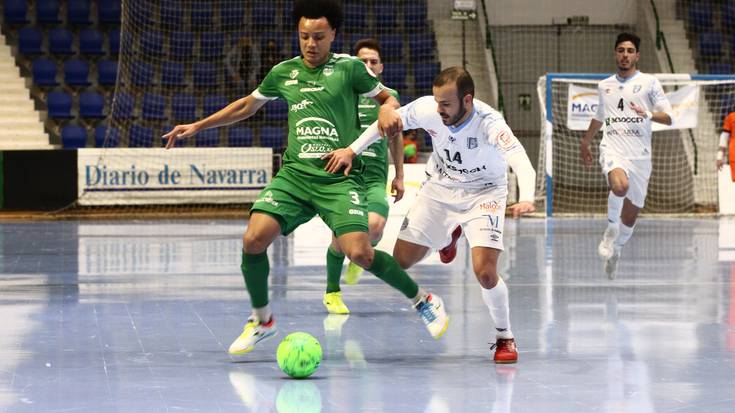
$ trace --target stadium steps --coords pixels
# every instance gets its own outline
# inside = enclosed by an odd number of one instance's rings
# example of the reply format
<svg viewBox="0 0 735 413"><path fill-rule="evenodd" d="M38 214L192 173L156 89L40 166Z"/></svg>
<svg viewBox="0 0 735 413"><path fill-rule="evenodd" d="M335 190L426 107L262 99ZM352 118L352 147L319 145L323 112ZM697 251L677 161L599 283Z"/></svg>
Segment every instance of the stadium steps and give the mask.
<svg viewBox="0 0 735 413"><path fill-rule="evenodd" d="M39 117L39 113L35 109L24 79L21 75L10 49L6 44L4 36L0 34L0 131L0 150L25 149L51 149L55 147L49 144L49 138Z"/></svg>
<svg viewBox="0 0 735 413"><path fill-rule="evenodd" d="M442 64L442 69L451 66L462 66L462 22L445 17L451 15L452 3L442 0L428 0L428 18L433 21L433 27L437 28L437 45L438 59ZM476 98L493 105L490 75L486 62L484 46L485 42L479 24L480 20L466 21L465 31L466 35L466 57L467 63L466 67L474 79L476 90Z"/></svg>
<svg viewBox="0 0 735 413"><path fill-rule="evenodd" d="M687 39L685 26L683 20L676 19L676 0L657 0L656 6L660 21L661 29L665 35L674 68L677 73L695 73L696 69L693 52Z"/></svg>

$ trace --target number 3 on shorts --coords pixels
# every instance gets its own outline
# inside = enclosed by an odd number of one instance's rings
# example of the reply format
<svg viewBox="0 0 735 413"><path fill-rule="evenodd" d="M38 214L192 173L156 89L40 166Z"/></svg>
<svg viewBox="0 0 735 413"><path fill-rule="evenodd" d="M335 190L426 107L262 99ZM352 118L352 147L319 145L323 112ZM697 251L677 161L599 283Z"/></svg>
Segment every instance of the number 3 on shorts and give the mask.
<svg viewBox="0 0 735 413"><path fill-rule="evenodd" d="M356 205L360 205L360 203L359 194L355 191L348 191L348 192L352 199L351 200L352 203Z"/></svg>

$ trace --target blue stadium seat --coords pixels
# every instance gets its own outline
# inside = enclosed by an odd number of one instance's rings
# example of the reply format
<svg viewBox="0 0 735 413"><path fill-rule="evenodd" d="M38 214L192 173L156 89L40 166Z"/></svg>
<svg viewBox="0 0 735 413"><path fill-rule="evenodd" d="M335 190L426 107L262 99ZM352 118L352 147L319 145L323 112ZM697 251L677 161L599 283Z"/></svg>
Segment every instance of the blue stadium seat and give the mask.
<svg viewBox="0 0 735 413"><path fill-rule="evenodd" d="M704 2L692 2L689 9L689 15L688 13L690 27L695 31L699 31L711 29L713 26L713 12L711 4Z"/></svg>
<svg viewBox="0 0 735 413"><path fill-rule="evenodd" d="M228 128L228 147L253 147L253 132L251 128L246 126L235 126Z"/></svg>
<svg viewBox="0 0 735 413"><path fill-rule="evenodd" d="M72 108L72 99L71 95L65 92L53 91L55 92L49 92L46 97L46 103L49 117L53 119L70 119L74 117L71 112Z"/></svg>
<svg viewBox="0 0 735 413"><path fill-rule="evenodd" d="M60 6L58 0L36 0L36 22L40 24L57 24L61 23L59 16Z"/></svg>
<svg viewBox="0 0 735 413"><path fill-rule="evenodd" d="M199 132L195 137L195 146L200 147L215 147L219 146L220 137L219 136L220 131L218 127L213 129L209 129Z"/></svg>
<svg viewBox="0 0 735 413"><path fill-rule="evenodd" d="M88 25L92 24L90 17L90 0L68 0L67 5L67 23L71 25Z"/></svg>
<svg viewBox="0 0 735 413"><path fill-rule="evenodd" d="M220 23L225 31L241 29L244 25L245 21L245 3L237 1L235 2L225 2L220 9ZM284 13L288 15L290 13Z"/></svg>
<svg viewBox="0 0 735 413"><path fill-rule="evenodd" d="M108 35L109 47L110 54L114 56L115 55L119 54L121 38L121 32L119 28L115 28L110 31Z"/></svg>
<svg viewBox="0 0 735 413"><path fill-rule="evenodd" d="M134 118L134 112L135 102L134 98L130 95L123 92L119 92L114 95L112 106L112 117L116 119L129 119Z"/></svg>
<svg viewBox="0 0 735 413"><path fill-rule="evenodd" d="M344 3L344 26L346 30L355 29L360 29L364 28L366 18L368 14L368 8L365 2L359 1L349 0Z"/></svg>
<svg viewBox="0 0 735 413"><path fill-rule="evenodd" d="M409 49L412 58L417 59L433 58L434 54L434 38L432 33L416 33L414 34L409 34Z"/></svg>
<svg viewBox="0 0 735 413"><path fill-rule="evenodd" d="M209 33L202 33L200 39L200 56L207 57L222 57L224 49L225 37L224 33L220 32L211 32Z"/></svg>
<svg viewBox="0 0 735 413"><path fill-rule="evenodd" d="M344 44L344 37L340 35L337 35L331 47L331 51L335 53L341 53L345 51ZM350 50L348 50L350 55L351 54L352 54Z"/></svg>
<svg viewBox="0 0 735 413"><path fill-rule="evenodd" d="M79 86L79 87L92 85L89 79L89 65L86 61L77 59L71 59L64 62L64 74L65 84L69 86Z"/></svg>
<svg viewBox="0 0 735 413"><path fill-rule="evenodd" d="M43 53L42 45L43 41L43 33L38 29L27 27L19 30L18 37L18 45L20 53L21 53L27 56L38 55Z"/></svg>
<svg viewBox="0 0 735 413"><path fill-rule="evenodd" d="M142 126L137 124L133 124L130 129L129 134L129 147L152 147L154 140L154 130L151 128Z"/></svg>
<svg viewBox="0 0 735 413"><path fill-rule="evenodd" d="M707 74L733 74L733 65L727 62L715 62L709 64L708 70Z"/></svg>
<svg viewBox="0 0 735 413"><path fill-rule="evenodd" d="M718 58L722 56L722 45L723 41L721 33L717 32L707 32L699 34L699 51L700 57L705 58Z"/></svg>
<svg viewBox="0 0 735 413"><path fill-rule="evenodd" d="M172 99L172 116L174 120L181 122L186 122L194 120L196 117L196 99L193 95L187 94L182 94L178 95L174 95Z"/></svg>
<svg viewBox="0 0 735 413"><path fill-rule="evenodd" d="M727 28L731 28L735 27L735 2L729 1L725 1L727 2L722 2L721 9L721 22L723 27Z"/></svg>
<svg viewBox="0 0 735 413"><path fill-rule="evenodd" d="M413 28L418 25L418 26L423 27L428 15L428 8L425 0L421 0L417 1L404 2L404 25L406 32L411 33Z"/></svg>
<svg viewBox="0 0 735 413"><path fill-rule="evenodd" d="M213 87L217 85L217 71L215 66L210 63L206 62L198 62L194 63L193 70L193 82L195 87L202 88L206 88Z"/></svg>
<svg viewBox="0 0 735 413"><path fill-rule="evenodd" d="M265 147L270 147L276 149L282 148L286 146L287 137L287 133L285 128L281 127L265 126L260 128L260 146Z"/></svg>
<svg viewBox="0 0 735 413"><path fill-rule="evenodd" d="M98 80L98 84L104 86L114 86L116 82L118 69L118 63L115 61L105 60L101 60L97 62Z"/></svg>
<svg viewBox="0 0 735 413"><path fill-rule="evenodd" d="M141 109L140 115L143 119L150 120L160 120L165 119L163 112L166 107L166 100L163 96L150 93L146 93L143 97L143 105Z"/></svg>
<svg viewBox="0 0 735 413"><path fill-rule="evenodd" d="M27 17L28 8L28 4L27 0L4 0L3 12L4 16L4 23L7 24L19 25L20 24L26 24L30 22Z"/></svg>
<svg viewBox="0 0 735 413"><path fill-rule="evenodd" d="M181 7L181 0L160 0L161 5L160 10L160 20L161 28L167 30L167 31L180 30L183 25L183 7Z"/></svg>
<svg viewBox="0 0 735 413"><path fill-rule="evenodd" d="M276 25L276 7L274 3L268 0L256 0L252 10L252 26L256 31L273 30Z"/></svg>
<svg viewBox="0 0 735 413"><path fill-rule="evenodd" d="M210 29L213 25L213 16L214 14L212 5L210 0L194 0L191 6L191 25L197 29Z"/></svg>
<svg viewBox="0 0 735 413"><path fill-rule="evenodd" d="M406 83L407 69L406 64L397 62L398 63L384 63L384 70L381 77L385 85L400 92L407 87Z"/></svg>
<svg viewBox="0 0 735 413"><path fill-rule="evenodd" d="M391 7L377 7L374 9L375 13L375 18L376 28L379 32L383 33L395 31L395 27L397 23L396 14L397 14L395 9Z"/></svg>
<svg viewBox="0 0 735 413"><path fill-rule="evenodd" d="M207 96L204 98L203 111L203 116L208 116L214 113L227 106L228 102L226 98L222 96Z"/></svg>
<svg viewBox="0 0 735 413"><path fill-rule="evenodd" d="M414 85L420 95L430 94L434 78L440 73L440 66L438 62L426 62L428 63L414 64L414 75L415 83Z"/></svg>
<svg viewBox="0 0 735 413"><path fill-rule="evenodd" d="M33 60L32 65L33 84L43 87L57 86L60 84L56 81L57 73L57 68L56 63L52 60L44 58L38 58Z"/></svg>
<svg viewBox="0 0 735 413"><path fill-rule="evenodd" d="M172 32L169 38L170 50L170 54L175 57L185 59L193 57L194 35L190 32Z"/></svg>
<svg viewBox="0 0 735 413"><path fill-rule="evenodd" d="M79 43L80 52L82 55L95 56L104 54L103 45L104 39L102 33L94 29L84 29L80 32Z"/></svg>
<svg viewBox="0 0 735 413"><path fill-rule="evenodd" d="M163 86L170 87L180 87L185 85L185 73L184 64L182 63L171 61L163 61L161 69L161 82Z"/></svg>
<svg viewBox="0 0 735 413"><path fill-rule="evenodd" d="M164 113L165 105L165 100L163 96L155 94L146 93L143 97L141 115L142 118L146 120L161 120L165 119Z"/></svg>
<svg viewBox="0 0 735 413"><path fill-rule="evenodd" d="M99 148L106 147L118 147L120 140L120 133L118 129L106 126L107 125L100 125L95 128L94 134L95 142L95 147Z"/></svg>
<svg viewBox="0 0 735 413"><path fill-rule="evenodd" d="M288 119L288 105L285 101L281 99L277 99L268 103L265 109L265 120L270 121L284 121Z"/></svg>
<svg viewBox="0 0 735 413"><path fill-rule="evenodd" d="M121 0L100 0L97 2L98 22L101 24L120 24L121 8Z"/></svg>
<svg viewBox="0 0 735 413"><path fill-rule="evenodd" d="M79 114L81 118L88 119L100 119L105 117L104 111L105 101L104 96L95 92L84 92L79 95Z"/></svg>
<svg viewBox="0 0 735 413"><path fill-rule="evenodd" d="M402 35L398 34L388 34L381 37L380 41L380 45L383 59L387 60L403 57L403 42Z"/></svg>
<svg viewBox="0 0 735 413"><path fill-rule="evenodd" d="M145 28L153 23L151 16L153 9L152 5L144 4L149 2L145 0L139 0L139 4L141 3L145 5L142 7L130 7L128 15L133 26L134 27Z"/></svg>
<svg viewBox="0 0 735 413"><path fill-rule="evenodd" d="M153 84L154 69L151 65L145 62L138 60L133 60L131 66L131 81L133 85L141 87L147 87Z"/></svg>
<svg viewBox="0 0 735 413"><path fill-rule="evenodd" d="M49 31L48 37L50 53L56 56L65 56L75 54L72 49L73 39L73 35L69 30L62 28L54 28Z"/></svg>
<svg viewBox="0 0 735 413"><path fill-rule="evenodd" d="M143 34L141 38L141 50L144 55L155 56L159 56L163 54L164 50L164 37L162 33L158 31L150 31Z"/></svg>
<svg viewBox="0 0 735 413"><path fill-rule="evenodd" d="M87 134L86 129L80 126L71 124L63 127L61 131L61 139L63 148L68 149L85 148L87 139Z"/></svg>
<svg viewBox="0 0 735 413"><path fill-rule="evenodd" d="M361 39L375 37L368 34L361 32L354 32L354 33L349 34L347 44L348 42L347 49L352 56L354 52L353 48L355 44ZM381 49L383 48L381 39L377 39L381 45Z"/></svg>

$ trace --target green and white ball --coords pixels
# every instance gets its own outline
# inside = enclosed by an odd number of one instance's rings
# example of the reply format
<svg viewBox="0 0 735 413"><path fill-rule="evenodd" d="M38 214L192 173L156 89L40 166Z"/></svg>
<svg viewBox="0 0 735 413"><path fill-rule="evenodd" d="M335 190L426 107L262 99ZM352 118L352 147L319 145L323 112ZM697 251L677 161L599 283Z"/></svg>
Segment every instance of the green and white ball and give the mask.
<svg viewBox="0 0 735 413"><path fill-rule="evenodd" d="M308 333L300 332L296 332L289 335L282 340L277 349L277 361L279 366L282 371L291 377L296 378L304 378L309 376L315 372L321 363L323 353L319 341Z"/></svg>

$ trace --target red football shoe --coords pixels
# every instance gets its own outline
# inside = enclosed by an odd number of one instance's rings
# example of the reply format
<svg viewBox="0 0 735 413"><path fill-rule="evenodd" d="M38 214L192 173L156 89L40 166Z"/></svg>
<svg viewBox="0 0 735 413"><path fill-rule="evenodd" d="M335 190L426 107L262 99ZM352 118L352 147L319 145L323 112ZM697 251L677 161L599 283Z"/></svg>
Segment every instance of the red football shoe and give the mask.
<svg viewBox="0 0 735 413"><path fill-rule="evenodd" d="M457 251L456 246L457 242L463 232L460 225L453 231L450 244L439 251L439 254L441 262L446 264L452 262L456 255Z"/></svg>
<svg viewBox="0 0 735 413"><path fill-rule="evenodd" d="M516 363L518 359L518 355L516 346L513 338L509 339L505 339L497 338L496 343L491 347L491 351L494 347L495 351L494 358L495 363L500 364L509 364Z"/></svg>

